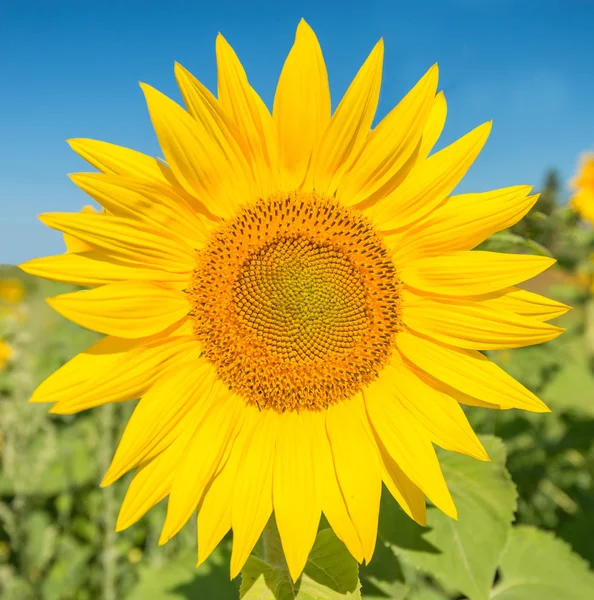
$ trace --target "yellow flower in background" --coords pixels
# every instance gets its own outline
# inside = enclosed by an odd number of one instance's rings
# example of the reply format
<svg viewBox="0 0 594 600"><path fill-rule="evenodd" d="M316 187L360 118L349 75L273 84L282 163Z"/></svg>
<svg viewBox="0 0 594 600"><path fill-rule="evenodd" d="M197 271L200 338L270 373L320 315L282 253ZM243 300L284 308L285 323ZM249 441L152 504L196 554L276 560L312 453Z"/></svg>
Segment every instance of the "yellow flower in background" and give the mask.
<svg viewBox="0 0 594 600"><path fill-rule="evenodd" d="M25 295L25 289L23 283L16 279L0 279L0 303L5 302L11 304L16 304L22 301Z"/></svg>
<svg viewBox="0 0 594 600"><path fill-rule="evenodd" d="M11 346L1 339L0 340L0 370L5 368L7 362L11 359L13 355L13 351Z"/></svg>
<svg viewBox="0 0 594 600"><path fill-rule="evenodd" d="M571 205L582 218L594 223L594 153L587 153L582 156L580 163L580 167L576 176L570 184L575 191L575 193L570 200Z"/></svg>
<svg viewBox="0 0 594 600"><path fill-rule="evenodd" d="M70 414L106 403L140 398L102 484L106 486L136 467L116 528L127 528L168 495L168 510L160 541L165 544L198 511L198 562L203 562L231 527L233 531L232 577L240 571L273 511L292 578L299 577L315 538L321 512L358 562L370 560L375 546L382 481L412 519L426 523L425 496L454 519L457 514L432 444L484 460L489 460L459 404L547 412L548 408L536 397L478 351L534 345L556 337L563 330L546 322L567 311L567 306L514 286L548 268L554 261L545 257L472 251L482 240L520 220L537 201L527 185L474 194L450 195L480 151L491 129L485 123L444 149L431 155L446 118L446 102L437 90L438 68L434 65L387 116L372 130L382 76L383 42L376 44L332 115L326 67L314 32L302 20L280 77L271 114L249 83L237 56L222 36L217 37L218 99L179 64L174 68L187 110L146 84L141 84L166 163L109 143L83 139L70 140L72 148L102 172L77 174L72 179L108 211L106 215L49 213L41 221L88 244L93 251L36 259L21 266L28 273L93 288L55 297L49 302L64 317L107 336L55 372L33 393L33 402L54 402L53 413Z"/></svg>

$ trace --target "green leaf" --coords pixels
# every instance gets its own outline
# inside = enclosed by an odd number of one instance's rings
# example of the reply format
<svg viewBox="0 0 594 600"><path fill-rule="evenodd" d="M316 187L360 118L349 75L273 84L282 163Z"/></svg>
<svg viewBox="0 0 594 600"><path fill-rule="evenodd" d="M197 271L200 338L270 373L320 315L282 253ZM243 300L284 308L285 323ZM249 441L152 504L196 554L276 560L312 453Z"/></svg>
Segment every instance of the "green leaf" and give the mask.
<svg viewBox="0 0 594 600"><path fill-rule="evenodd" d="M404 600L409 598L410 586L399 560L394 554L388 544L379 539L372 560L368 565L361 566L359 570L359 576L362 585L361 592L364 600L379 600L388 598L392 600Z"/></svg>
<svg viewBox="0 0 594 600"><path fill-rule="evenodd" d="M178 555L161 567L156 569L149 566L142 567L140 573L140 581L126 597L127 600L193 600L197 597L201 600L236 600L238 593L236 584L229 580L229 561L227 548L219 546L204 564L196 568L196 555L195 550L189 550Z"/></svg>
<svg viewBox="0 0 594 600"><path fill-rule="evenodd" d="M488 600L498 564L510 531L516 504L516 491L505 466L506 452L502 441L492 436L482 436L481 440L491 458L491 462L481 462L462 455L451 453L440 453L442 468L458 510L458 521L453 520L434 507L428 509L427 529L420 527L402 512L393 508L396 503L390 502L392 510L383 510L380 519L380 533L392 546L397 555L418 568L433 575L447 588L454 588L462 592L472 600Z"/></svg>
<svg viewBox="0 0 594 600"><path fill-rule="evenodd" d="M541 394L542 399L555 411L560 410L573 411L585 416L594 416L594 376L589 366L584 338L576 337L564 345L563 360L562 366L552 378Z"/></svg>
<svg viewBox="0 0 594 600"><path fill-rule="evenodd" d="M549 250L534 240L506 231L502 231L494 234L477 247L478 250L500 252L506 252L529 251L530 253L550 257L552 256Z"/></svg>
<svg viewBox="0 0 594 600"><path fill-rule="evenodd" d="M44 600L56 600L73 595L83 584L87 576L88 569L92 563L93 550L90 546L82 544L73 537L66 535L59 538L56 548L56 559L52 564L51 568L43 580L42 586Z"/></svg>
<svg viewBox="0 0 594 600"><path fill-rule="evenodd" d="M580 557L572 552L569 546L549 533L530 526L520 526L513 529L501 561L500 568L502 577L492 591L490 600L585 600L594 596L594 573L588 570L587 563Z"/></svg>
<svg viewBox="0 0 594 600"><path fill-rule="evenodd" d="M24 550L24 557L28 570L35 569L33 570L41 571L53 557L56 550L57 529L52 523L52 519L48 513L44 511L35 511L27 518L23 528L26 534L26 544Z"/></svg>
<svg viewBox="0 0 594 600"><path fill-rule="evenodd" d="M344 545L335 535L331 529L325 529L319 532L302 575L293 585L286 565L277 561L266 562L252 555L248 560L242 573L240 596L243 600L361 600L360 587L356 560L350 554Z"/></svg>

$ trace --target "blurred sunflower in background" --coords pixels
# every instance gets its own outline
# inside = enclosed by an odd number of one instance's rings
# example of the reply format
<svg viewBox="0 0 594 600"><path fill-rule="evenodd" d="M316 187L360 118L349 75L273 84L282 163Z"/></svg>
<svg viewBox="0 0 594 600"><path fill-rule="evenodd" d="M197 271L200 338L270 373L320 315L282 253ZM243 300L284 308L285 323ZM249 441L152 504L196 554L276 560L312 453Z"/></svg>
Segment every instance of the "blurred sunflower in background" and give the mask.
<svg viewBox="0 0 594 600"><path fill-rule="evenodd" d="M13 352L12 348L10 345L0 338L0 369L3 369L8 361L12 358Z"/></svg>
<svg viewBox="0 0 594 600"><path fill-rule="evenodd" d="M482 149L492 125L485 123L441 151L431 154L446 121L446 98L437 92L438 70L434 65L392 111L372 130L381 85L383 42L374 47L332 115L326 67L314 32L302 20L278 82L272 114L250 85L240 61L222 35L217 38L218 97L178 64L174 68L187 110L146 84L141 84L165 162L112 144L85 139L69 140L73 149L101 172L74 175L72 179L107 211L103 214L44 214L41 221L86 245L67 254L33 260L21 266L28 273L93 289L60 295L48 301L62 316L107 336L66 364L39 386L31 401L55 403L50 412L70 414L106 403L140 398L102 484L106 486L136 467L116 528L126 529L166 496L170 497L160 544L174 536L198 509L198 563L204 561L230 528L234 531L230 575L238 575L273 511L292 578L299 577L315 539L321 512L358 562L370 560L375 546L382 481L409 516L422 525L426 519L425 497L454 519L457 514L432 445L488 460L460 405L545 412L549 409L535 396L478 351L534 345L557 337L563 329L547 323L569 307L514 286L554 264L548 257L470 251L490 235L519 221L538 199L526 185L473 194L450 195Z"/></svg>
<svg viewBox="0 0 594 600"><path fill-rule="evenodd" d="M25 294L25 288L21 281L14 279L0 279L0 326L2 325L2 320L9 317L18 316L17 308L24 298ZM5 368L7 363L14 355L14 351L12 347L2 336L2 328L0 327L0 369Z"/></svg>
<svg viewBox="0 0 594 600"><path fill-rule="evenodd" d="M25 288L21 281L14 279L0 279L0 306L8 307L19 303L24 299L25 293Z"/></svg>
<svg viewBox="0 0 594 600"><path fill-rule="evenodd" d="M577 174L571 182L571 186L575 191L570 200L570 204L580 216L591 223L594 223L594 153L585 153L581 159Z"/></svg>

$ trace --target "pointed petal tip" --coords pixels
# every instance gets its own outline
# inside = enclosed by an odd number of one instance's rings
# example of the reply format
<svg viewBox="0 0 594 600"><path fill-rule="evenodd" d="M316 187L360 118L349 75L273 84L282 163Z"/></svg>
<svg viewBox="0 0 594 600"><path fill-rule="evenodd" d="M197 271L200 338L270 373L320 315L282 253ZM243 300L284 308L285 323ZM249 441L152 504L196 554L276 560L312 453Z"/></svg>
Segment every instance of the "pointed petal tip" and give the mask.
<svg viewBox="0 0 594 600"><path fill-rule="evenodd" d="M302 17L299 22L297 27L297 31L299 31L301 29L307 30L311 30L311 27L306 20Z"/></svg>
<svg viewBox="0 0 594 600"><path fill-rule="evenodd" d="M37 218L44 224L49 226L49 224L52 220L52 215L53 217L55 213L42 213L37 215Z"/></svg>
<svg viewBox="0 0 594 600"><path fill-rule="evenodd" d="M166 522L165 524L162 531L158 541L158 546L162 546L166 544L173 536L168 534L168 533L165 528Z"/></svg>
<svg viewBox="0 0 594 600"><path fill-rule="evenodd" d="M230 580L232 580L236 578L240 573L242 569L243 565L234 564L233 559L231 560L230 569Z"/></svg>
<svg viewBox="0 0 594 600"><path fill-rule="evenodd" d="M29 403L49 403L53 401L49 401L42 398L38 398L34 392L28 400ZM52 413L53 406L48 409L50 413L51 411Z"/></svg>
<svg viewBox="0 0 594 600"><path fill-rule="evenodd" d="M118 516L115 527L114 532L118 533L126 529L132 524L128 522L120 516Z"/></svg>
<svg viewBox="0 0 594 600"><path fill-rule="evenodd" d="M198 550L197 560L196 564L196 568L200 567L205 561L208 557L201 554L200 550Z"/></svg>
<svg viewBox="0 0 594 600"><path fill-rule="evenodd" d="M182 65L177 61L174 61L174 74L177 75L181 73L181 74L185 75L189 73L189 71Z"/></svg>
<svg viewBox="0 0 594 600"><path fill-rule="evenodd" d="M484 462L491 462L491 458L490 457L484 448L483 449L481 445L481 450L482 450L476 457L477 460Z"/></svg>
<svg viewBox="0 0 594 600"><path fill-rule="evenodd" d="M28 261L23 262L15 266L26 273L29 273L28 269L30 269L30 263L37 259L32 259Z"/></svg>
<svg viewBox="0 0 594 600"><path fill-rule="evenodd" d="M364 550L364 558L363 556L366 565L368 565L371 561L374 553L375 547L374 545L374 547L370 549Z"/></svg>
<svg viewBox="0 0 594 600"><path fill-rule="evenodd" d="M48 409L48 412L52 414L56 414L60 415L69 414L63 407L61 407L59 402L58 402ZM33 400L33 398L29 401L32 402L43 402L43 400Z"/></svg>
<svg viewBox="0 0 594 600"><path fill-rule="evenodd" d="M110 467L107 471L100 483L101 488L107 487L113 483L121 477L122 473L119 473L115 470Z"/></svg>

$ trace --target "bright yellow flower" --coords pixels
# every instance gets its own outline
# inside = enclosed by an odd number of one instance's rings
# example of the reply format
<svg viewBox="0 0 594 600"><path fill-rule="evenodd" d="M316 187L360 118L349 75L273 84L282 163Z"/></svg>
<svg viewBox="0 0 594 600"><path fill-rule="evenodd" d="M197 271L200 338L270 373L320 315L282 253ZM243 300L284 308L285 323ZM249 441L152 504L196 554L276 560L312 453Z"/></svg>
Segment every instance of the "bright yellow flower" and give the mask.
<svg viewBox="0 0 594 600"><path fill-rule="evenodd" d="M0 370L4 368L7 362L12 358L13 354L13 350L11 346L1 339L0 340Z"/></svg>
<svg viewBox="0 0 594 600"><path fill-rule="evenodd" d="M21 281L14 279L0 279L0 304L2 301L13 304L17 304L23 300L25 293L25 288Z"/></svg>
<svg viewBox="0 0 594 600"><path fill-rule="evenodd" d="M53 374L34 392L33 402L55 402L52 413L70 414L105 403L140 398L102 485L137 467L119 515L117 530L130 526L159 501L170 496L161 544L173 537L198 509L198 559L202 563L229 529L233 529L232 577L238 574L273 511L292 578L300 575L314 540L321 512L358 561L370 560L375 546L382 481L407 513L420 524L426 523L425 496L454 519L456 512L432 444L488 461L459 404L548 411L542 402L478 351L519 347L551 340L563 330L546 322L568 310L566 306L514 286L549 267L555 261L544 257L469 251L487 237L521 219L536 201L528 186L450 196L487 139L491 124L483 124L450 146L429 156L445 122L446 100L437 90L437 66L432 66L410 93L372 130L381 82L383 42L376 44L333 114L324 59L312 29L302 20L278 83L272 115L252 88L235 53L222 36L217 37L218 99L179 64L174 68L188 111L146 84L141 87L167 164L134 151L89 139L70 140L71 146L102 173L74 175L74 180L110 213L106 215L52 213L41 216L46 225L80 238L94 248L92 256L72 254L36 259L22 266L28 273L94 288L52 298L52 307L73 321L108 335Z"/></svg>
<svg viewBox="0 0 594 600"><path fill-rule="evenodd" d="M594 223L594 154L589 153L582 156L579 170L576 176L571 182L572 188L576 191L570 200L572 207L579 213L582 218Z"/></svg>

